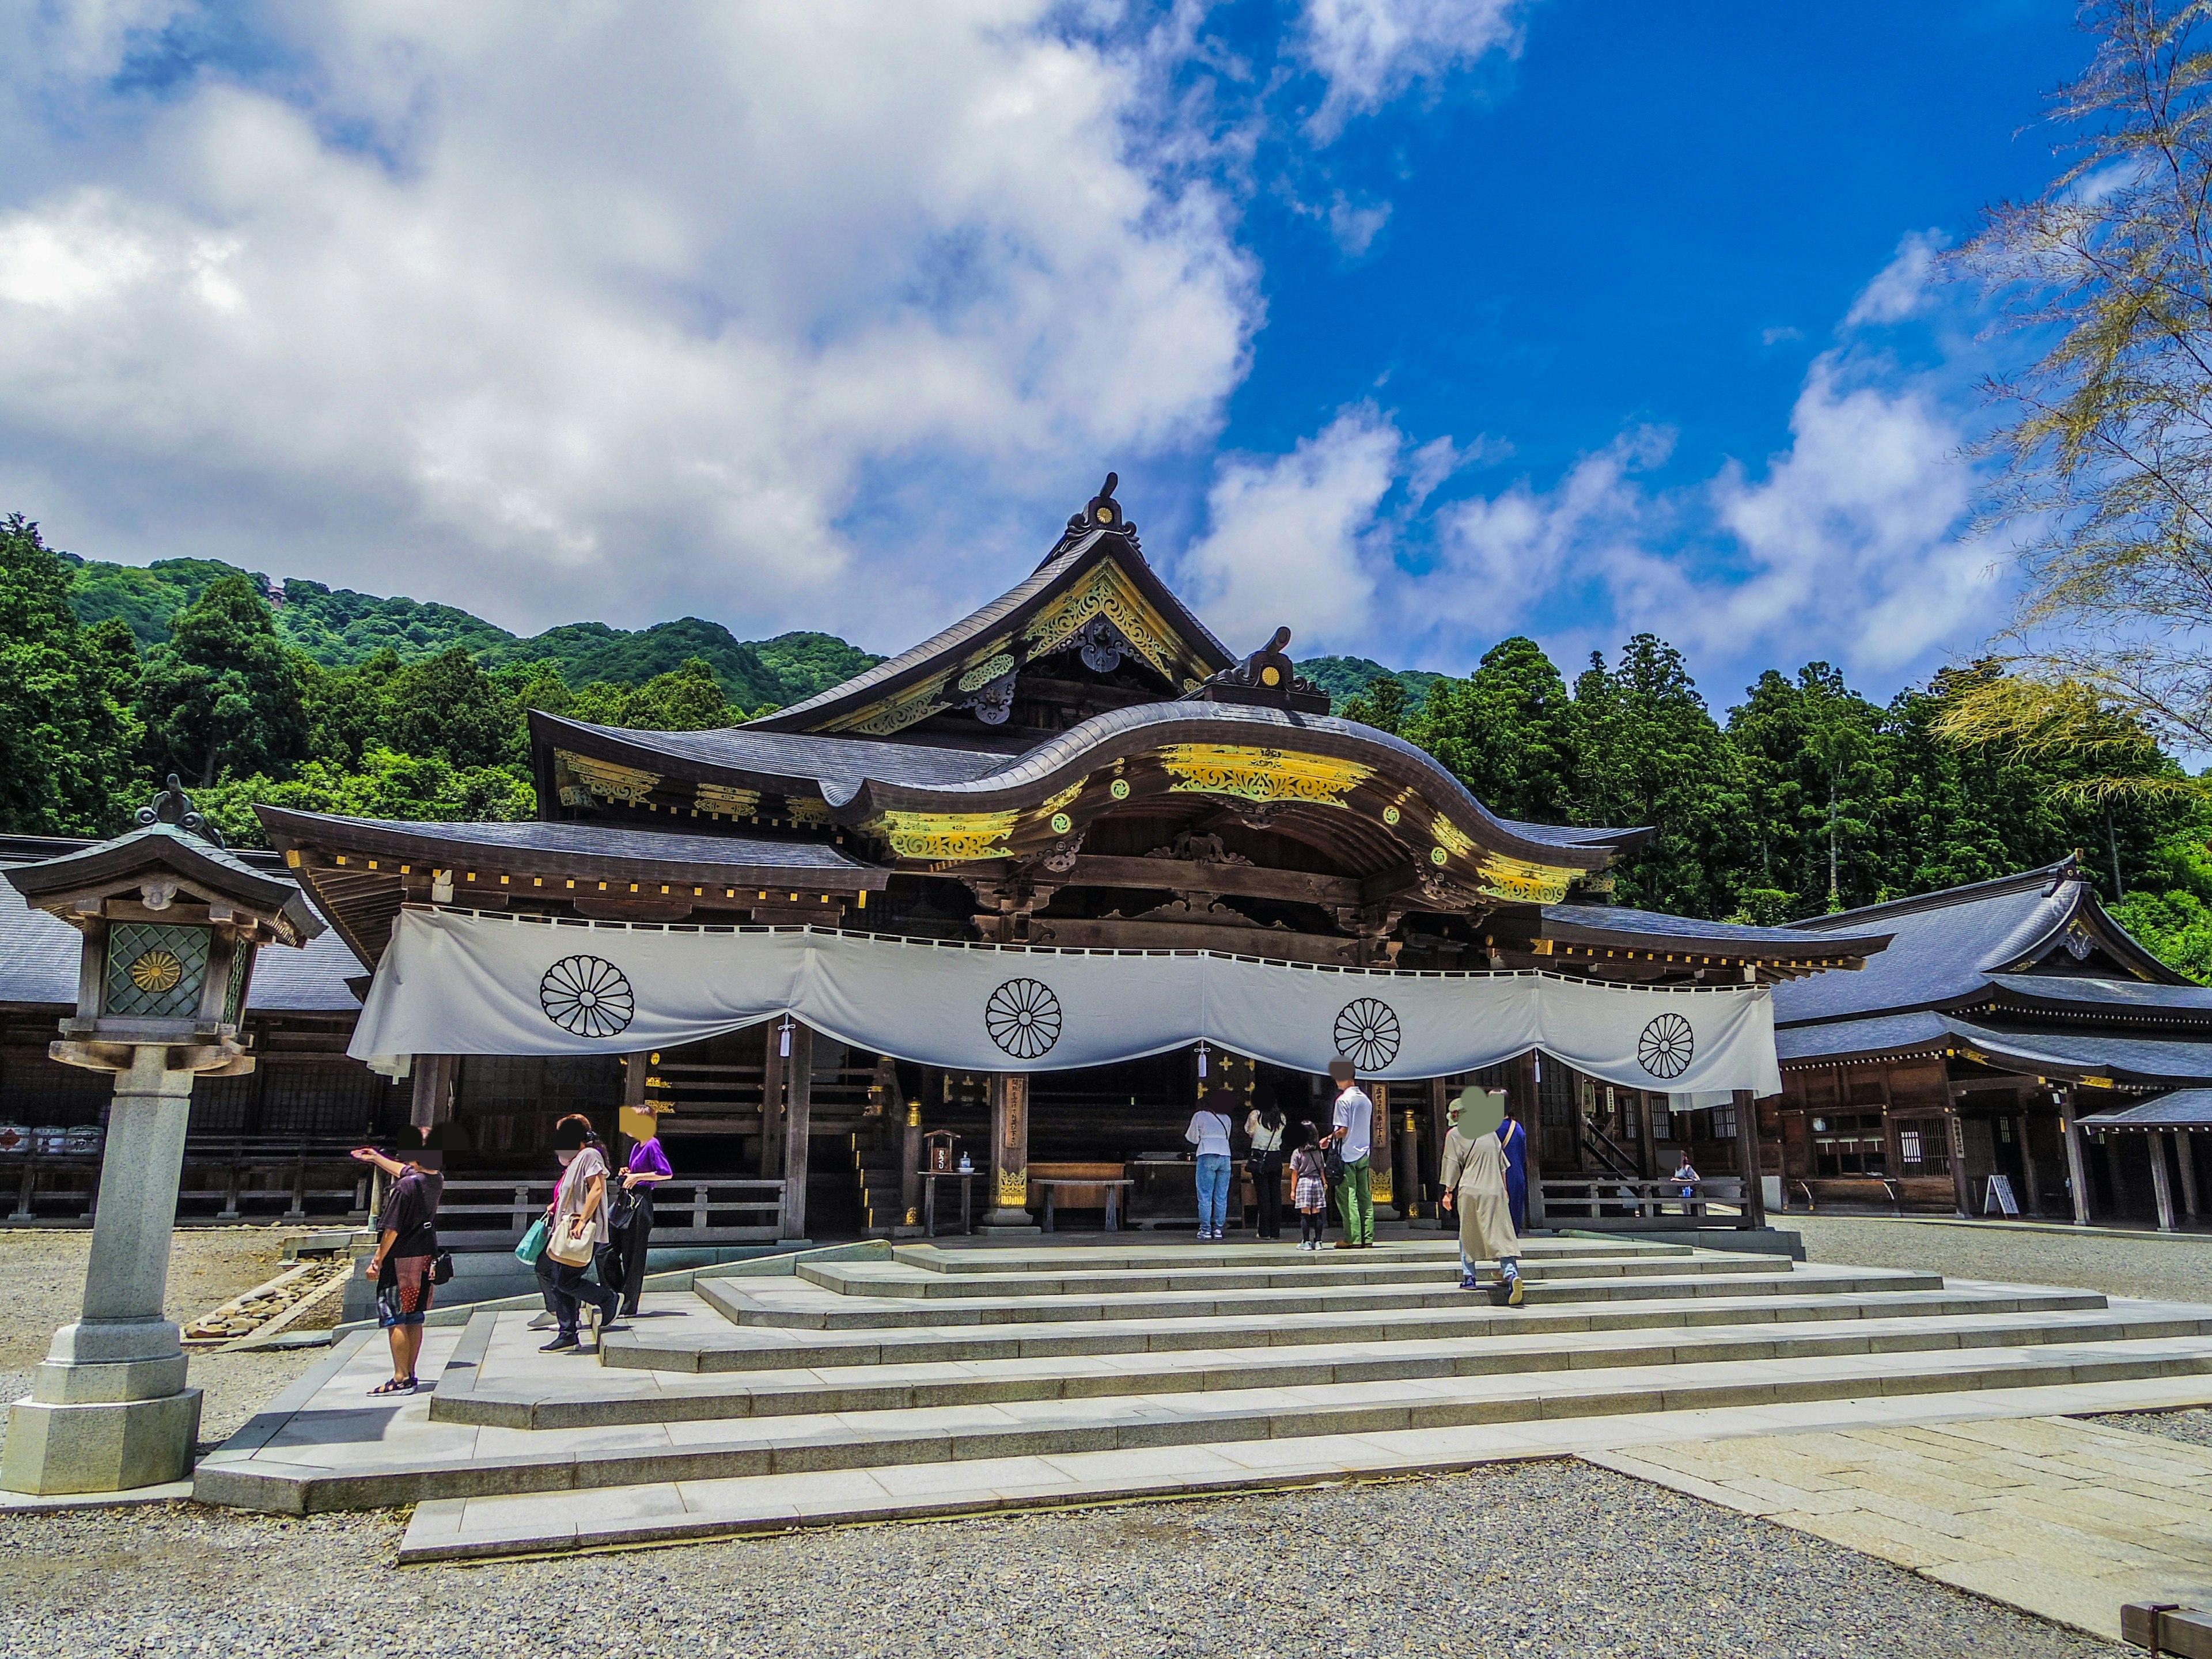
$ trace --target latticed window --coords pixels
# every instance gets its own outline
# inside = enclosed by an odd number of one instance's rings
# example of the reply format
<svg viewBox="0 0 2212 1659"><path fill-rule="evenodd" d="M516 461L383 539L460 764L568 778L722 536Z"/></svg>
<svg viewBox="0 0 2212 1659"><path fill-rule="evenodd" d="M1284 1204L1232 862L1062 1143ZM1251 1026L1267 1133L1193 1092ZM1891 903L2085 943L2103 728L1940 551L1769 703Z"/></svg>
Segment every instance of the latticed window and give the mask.
<svg viewBox="0 0 2212 1659"><path fill-rule="evenodd" d="M108 934L104 1006L108 1013L132 1018L190 1018L198 1013L213 933L206 927L127 922L112 925Z"/></svg>

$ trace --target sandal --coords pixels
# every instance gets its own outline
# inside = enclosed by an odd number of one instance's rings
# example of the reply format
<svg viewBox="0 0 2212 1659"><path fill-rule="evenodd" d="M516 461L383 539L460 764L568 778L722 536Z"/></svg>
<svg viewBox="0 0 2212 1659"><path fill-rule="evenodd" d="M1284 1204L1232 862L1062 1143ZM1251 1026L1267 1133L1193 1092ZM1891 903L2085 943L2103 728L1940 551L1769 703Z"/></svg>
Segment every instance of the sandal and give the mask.
<svg viewBox="0 0 2212 1659"><path fill-rule="evenodd" d="M371 1396L404 1394L412 1394L416 1389L416 1385L413 1378L392 1378L367 1391Z"/></svg>

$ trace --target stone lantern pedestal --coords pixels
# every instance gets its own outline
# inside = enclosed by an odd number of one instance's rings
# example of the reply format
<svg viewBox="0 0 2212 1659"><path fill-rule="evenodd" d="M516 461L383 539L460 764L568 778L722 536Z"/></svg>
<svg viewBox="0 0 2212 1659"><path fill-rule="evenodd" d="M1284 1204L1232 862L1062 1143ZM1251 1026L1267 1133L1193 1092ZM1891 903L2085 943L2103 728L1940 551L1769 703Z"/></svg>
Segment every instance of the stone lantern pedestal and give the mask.
<svg viewBox="0 0 2212 1659"><path fill-rule="evenodd" d="M125 1490L181 1480L191 1468L203 1395L189 1386L179 1326L166 1317L166 1282L193 1085L198 1075L242 1075L254 1067L239 1033L254 951L264 942L300 945L322 928L295 886L232 859L199 820L172 778L170 792L138 815L144 828L113 842L4 872L29 902L76 925L83 934L78 1012L49 1050L53 1060L114 1074L92 1245L80 1318L58 1332L26 1397L10 1407L0 1488L44 1495Z"/></svg>

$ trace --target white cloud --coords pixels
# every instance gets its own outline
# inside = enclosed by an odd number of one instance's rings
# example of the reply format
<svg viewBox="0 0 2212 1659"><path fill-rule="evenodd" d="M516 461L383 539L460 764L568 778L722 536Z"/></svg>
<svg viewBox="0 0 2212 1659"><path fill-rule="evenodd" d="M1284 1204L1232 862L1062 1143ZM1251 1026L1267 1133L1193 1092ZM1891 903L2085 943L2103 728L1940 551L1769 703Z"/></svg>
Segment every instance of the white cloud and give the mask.
<svg viewBox="0 0 2212 1659"><path fill-rule="evenodd" d="M1909 234L1902 239L1891 261L1857 296L1844 320L1846 331L1869 325L1884 325L1899 322L1923 310L1929 302L1933 262L1943 242L1940 234L1932 230Z"/></svg>
<svg viewBox="0 0 2212 1659"><path fill-rule="evenodd" d="M1370 404L1341 410L1327 428L1297 443L1291 453L1271 458L1235 457L1223 460L1207 501L1212 530L1182 557L1192 593L1213 628L1235 649L1250 649L1285 623L1293 629L1293 653L1304 656L1365 638L1374 620L1370 611L1380 568L1388 567L1389 529L1379 509L1400 476L1403 440L1395 425ZM1430 446L1415 465L1434 466Z"/></svg>
<svg viewBox="0 0 2212 1659"><path fill-rule="evenodd" d="M1431 489L1471 459L1498 459L1507 447L1481 439L1461 451L1442 438L1417 448L1370 410L1343 416L1278 461L1240 459L1216 487L1214 563L1235 573L1218 586L1222 610L1256 623L1261 603L1306 606L1334 648L1462 672L1501 636L1535 631L1564 665L1646 629L1681 647L1721 702L1758 667L1824 659L1882 681L1924 672L1984 634L2004 605L2003 555L1966 533L1975 475L1961 457L1966 417L1941 395L1959 366L1914 374L1852 343L1855 329L1910 313L1924 276L1926 241L1912 239L1852 306L1842 343L1814 360L1791 410L1789 446L1753 470L1731 460L1705 478L1659 483L1674 452L1670 431L1640 426L1575 461L1548 487L1528 479L1420 511ZM1277 554L1295 524L1311 526L1293 557ZM1381 505L1403 483L1406 506L1386 514Z"/></svg>
<svg viewBox="0 0 2212 1659"><path fill-rule="evenodd" d="M1372 112L1408 91L1495 51L1517 52L1519 0L1305 0L1297 50L1308 66L1324 78L1327 90L1310 124L1322 139L1333 138L1353 116Z"/></svg>
<svg viewBox="0 0 2212 1659"><path fill-rule="evenodd" d="M62 543L105 557L204 553L293 574L447 598L525 628L584 615L639 623L690 608L745 624L902 631L901 610L1002 580L1004 551L970 544L976 524L1050 522L1103 465L1202 442L1217 426L1261 315L1255 272L1217 192L1146 160L1154 111L1143 64L1053 28L1050 0L953 0L931 8L655 9L648 27L615 7L366 6L332 1L268 14L296 75L271 88L205 66L158 100L116 99L106 88L162 18L154 9L63 8L45 25L12 23L0 130L35 148L0 201L0 496L34 510ZM890 500L901 511L894 555L876 562L844 518ZM34 118L76 98L69 122Z"/></svg>

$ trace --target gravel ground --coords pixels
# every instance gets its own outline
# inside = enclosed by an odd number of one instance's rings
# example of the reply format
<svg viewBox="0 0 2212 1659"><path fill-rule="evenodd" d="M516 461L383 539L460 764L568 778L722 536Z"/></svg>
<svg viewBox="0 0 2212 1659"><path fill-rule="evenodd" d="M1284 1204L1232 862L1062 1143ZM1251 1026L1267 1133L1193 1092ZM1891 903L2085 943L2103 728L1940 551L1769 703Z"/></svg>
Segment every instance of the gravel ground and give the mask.
<svg viewBox="0 0 2212 1659"><path fill-rule="evenodd" d="M0 1402L19 1398L28 1391L31 1370L45 1357L55 1330L77 1316L92 1236L89 1231L0 1229ZM298 1229L267 1225L181 1230L174 1235L167 1287L167 1315L182 1323L276 1276L285 1243ZM324 1350L248 1353L194 1352L190 1363L191 1382L204 1389L202 1443L217 1443L240 1426L258 1406L313 1365Z"/></svg>
<svg viewBox="0 0 2212 1659"><path fill-rule="evenodd" d="M400 1523L381 1514L283 1520L179 1506L162 1513L100 1511L22 1516L0 1529L0 1644L14 1659L97 1654L535 1655L854 1656L1116 1655L1118 1659L1269 1655L1757 1656L1760 1659L2002 1653L2010 1659L2118 1659L2118 1650L1800 1534L1583 1464L1555 1462L1395 1484L1073 1513L877 1528L488 1567L390 1570Z"/></svg>
<svg viewBox="0 0 2212 1659"><path fill-rule="evenodd" d="M2115 1428L2212 1448L2212 1410L2200 1407L2173 1411L2113 1414L2091 1419Z"/></svg>
<svg viewBox="0 0 2212 1659"><path fill-rule="evenodd" d="M2179 1236L2166 1239L2014 1229L1972 1224L1943 1224L1881 1218L1812 1216L1790 1212L1772 1216L1774 1226L1802 1232L1809 1259L1818 1261L1878 1267L1919 1268L1952 1277L2100 1290L2112 1295L2212 1304L2212 1236Z"/></svg>

